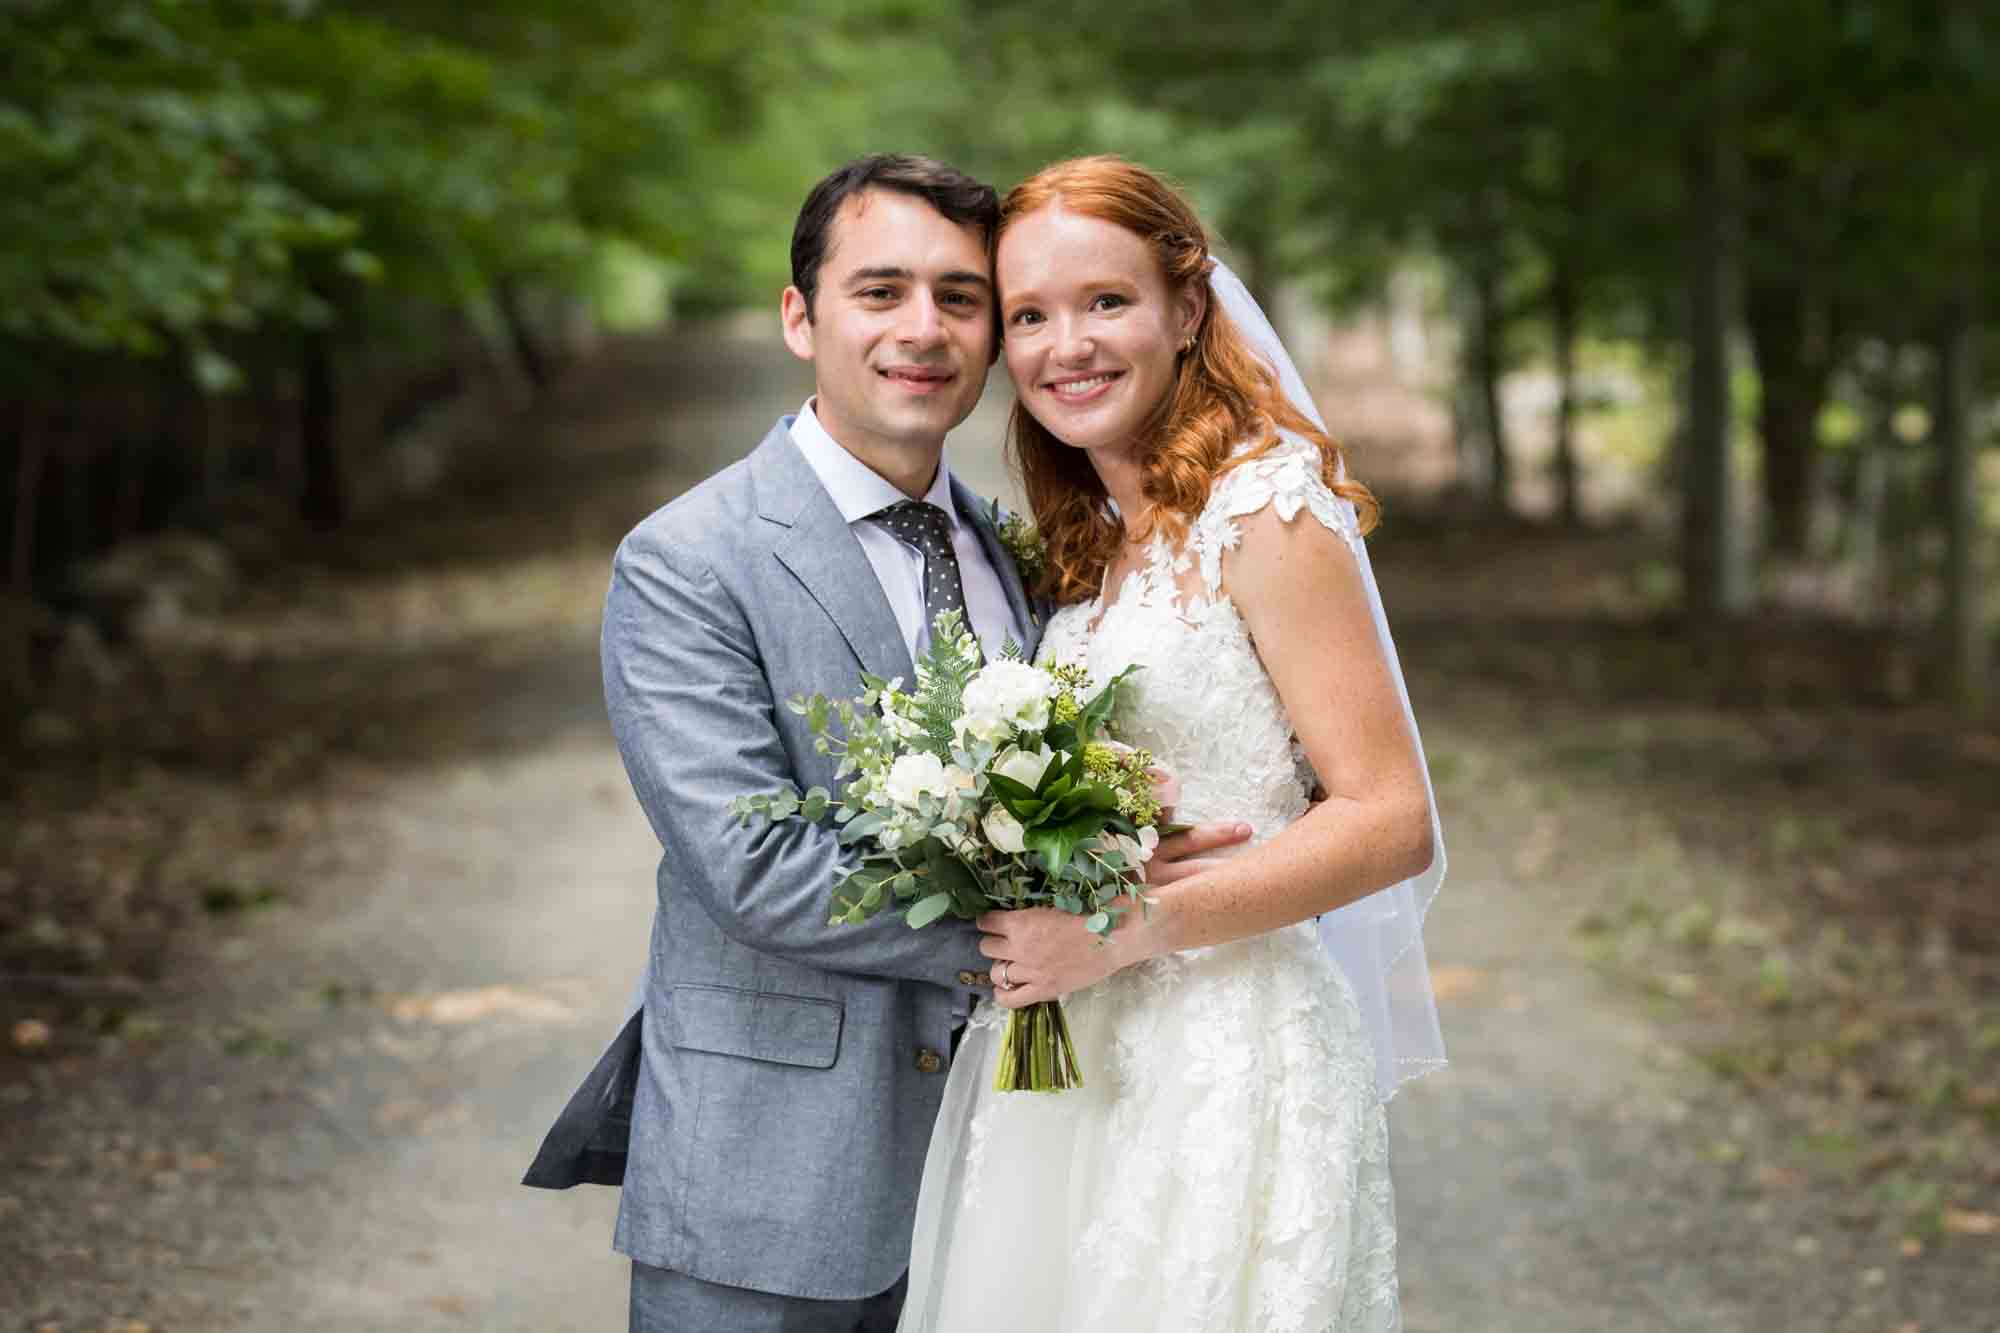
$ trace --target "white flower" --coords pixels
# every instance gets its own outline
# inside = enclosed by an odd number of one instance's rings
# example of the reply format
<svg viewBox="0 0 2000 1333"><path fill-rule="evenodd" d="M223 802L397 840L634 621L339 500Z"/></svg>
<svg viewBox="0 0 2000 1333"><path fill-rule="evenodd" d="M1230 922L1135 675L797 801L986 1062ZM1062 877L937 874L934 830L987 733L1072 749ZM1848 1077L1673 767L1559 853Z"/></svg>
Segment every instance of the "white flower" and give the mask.
<svg viewBox="0 0 2000 1333"><path fill-rule="evenodd" d="M941 798L947 795L954 786L943 763L935 755L925 752L901 755L894 762L882 784L884 794L897 806L907 809L916 809L921 795L927 794Z"/></svg>
<svg viewBox="0 0 2000 1333"><path fill-rule="evenodd" d="M990 844L1001 852L1010 853L1020 853L1025 851L1024 828L1017 819L1002 806L995 805L981 820L981 826Z"/></svg>
<svg viewBox="0 0 2000 1333"><path fill-rule="evenodd" d="M1127 866L1138 871L1140 880L1145 879L1143 867L1152 857L1157 847L1159 836L1155 828L1142 826L1136 839L1124 834L1111 834L1111 841L1114 848L1123 854Z"/></svg>
<svg viewBox="0 0 2000 1333"><path fill-rule="evenodd" d="M957 820L966 801L972 798L976 788L976 779L974 773L955 765L948 765L944 767L945 796L945 815L947 819Z"/></svg>
<svg viewBox="0 0 2000 1333"><path fill-rule="evenodd" d="M1015 730L1041 731L1048 726L1050 699L1054 691L1054 681L1045 671L1022 662L1002 659L983 666L966 685L961 696L962 715L955 724L961 736L969 734L988 742L998 743Z"/></svg>
<svg viewBox="0 0 2000 1333"><path fill-rule="evenodd" d="M1032 790L1038 787L1050 763L1056 759L1056 754L1044 745L1037 753L1031 753L1016 747L1010 747L996 756L990 771L1020 783Z"/></svg>

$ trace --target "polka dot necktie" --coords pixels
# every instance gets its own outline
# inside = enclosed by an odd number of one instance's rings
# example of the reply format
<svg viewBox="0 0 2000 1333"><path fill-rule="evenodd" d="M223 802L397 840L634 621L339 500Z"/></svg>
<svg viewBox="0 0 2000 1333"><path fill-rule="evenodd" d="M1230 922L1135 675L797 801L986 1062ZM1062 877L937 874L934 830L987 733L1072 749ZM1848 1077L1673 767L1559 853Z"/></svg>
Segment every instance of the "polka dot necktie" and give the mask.
<svg viewBox="0 0 2000 1333"><path fill-rule="evenodd" d="M870 519L924 555L924 622L927 635L942 612L957 610L966 629L970 629L959 565L952 543L950 521L942 509L925 501L905 500L869 515Z"/></svg>

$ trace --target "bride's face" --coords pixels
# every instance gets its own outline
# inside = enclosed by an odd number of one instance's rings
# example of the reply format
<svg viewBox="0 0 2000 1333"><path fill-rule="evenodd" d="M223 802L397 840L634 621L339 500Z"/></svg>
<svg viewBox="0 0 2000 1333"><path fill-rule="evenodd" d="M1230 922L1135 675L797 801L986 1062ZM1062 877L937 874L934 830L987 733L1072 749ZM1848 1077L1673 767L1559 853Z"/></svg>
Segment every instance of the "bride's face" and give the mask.
<svg viewBox="0 0 2000 1333"><path fill-rule="evenodd" d="M1181 345L1199 323L1200 298L1172 290L1145 240L1115 224L1068 211L1057 202L1012 222L1001 239L996 260L1006 364L1018 397L1029 412L1060 441L1083 449L1126 449L1172 389Z"/></svg>

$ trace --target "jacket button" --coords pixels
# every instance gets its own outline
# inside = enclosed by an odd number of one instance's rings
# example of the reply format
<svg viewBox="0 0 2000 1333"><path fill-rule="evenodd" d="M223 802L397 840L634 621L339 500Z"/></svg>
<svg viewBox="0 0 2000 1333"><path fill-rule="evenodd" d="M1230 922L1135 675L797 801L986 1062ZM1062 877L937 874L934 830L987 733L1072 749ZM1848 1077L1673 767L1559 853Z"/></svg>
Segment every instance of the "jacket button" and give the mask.
<svg viewBox="0 0 2000 1333"><path fill-rule="evenodd" d="M927 1048L921 1048L916 1052L915 1061L915 1067L920 1073L930 1074L938 1072L943 1067L943 1059L937 1051Z"/></svg>

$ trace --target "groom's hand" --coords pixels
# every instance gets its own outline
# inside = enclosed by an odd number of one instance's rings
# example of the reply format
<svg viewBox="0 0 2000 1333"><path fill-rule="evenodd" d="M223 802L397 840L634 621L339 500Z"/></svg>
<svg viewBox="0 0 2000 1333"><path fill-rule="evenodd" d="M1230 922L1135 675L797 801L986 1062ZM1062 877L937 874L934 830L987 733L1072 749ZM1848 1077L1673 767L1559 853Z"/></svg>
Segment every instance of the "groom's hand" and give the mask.
<svg viewBox="0 0 2000 1333"><path fill-rule="evenodd" d="M1217 860L1204 854L1247 841L1253 834L1248 823L1232 821L1198 824L1184 831L1161 838L1152 858L1146 866L1146 880L1151 885L1158 886L1170 884L1198 873L1212 865Z"/></svg>

